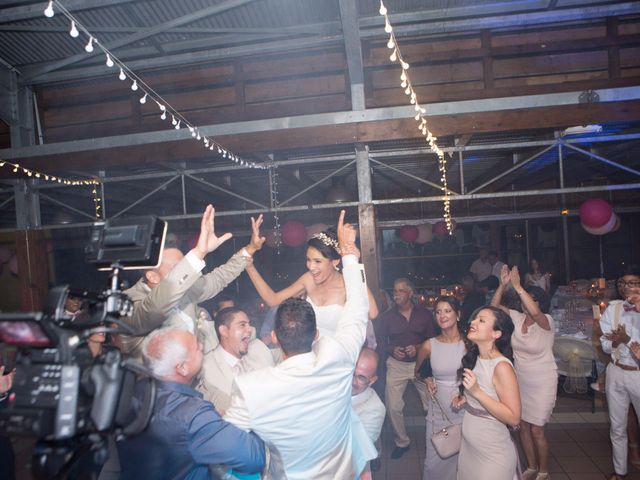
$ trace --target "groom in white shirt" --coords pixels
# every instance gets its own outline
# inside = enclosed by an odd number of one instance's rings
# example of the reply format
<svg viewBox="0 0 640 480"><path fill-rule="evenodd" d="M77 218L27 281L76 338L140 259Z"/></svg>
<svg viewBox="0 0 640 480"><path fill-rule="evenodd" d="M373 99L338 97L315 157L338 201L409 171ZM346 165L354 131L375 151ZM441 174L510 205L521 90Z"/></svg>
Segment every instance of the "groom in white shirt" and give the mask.
<svg viewBox="0 0 640 480"><path fill-rule="evenodd" d="M280 306L277 313L274 333L284 353L284 360L277 366L251 372L236 378L233 384L231 404L224 418L240 428L253 431L265 441L271 454L270 478L294 480L352 480L358 477L368 461L376 456L376 451L361 423L352 413L351 394L354 367L364 341L368 316L368 301L364 269L358 262L360 253L355 245L355 229L344 222L343 210L338 225L338 240L342 258L347 300L334 337L321 337L314 345L317 334L314 310L308 302L298 299L289 299Z"/></svg>

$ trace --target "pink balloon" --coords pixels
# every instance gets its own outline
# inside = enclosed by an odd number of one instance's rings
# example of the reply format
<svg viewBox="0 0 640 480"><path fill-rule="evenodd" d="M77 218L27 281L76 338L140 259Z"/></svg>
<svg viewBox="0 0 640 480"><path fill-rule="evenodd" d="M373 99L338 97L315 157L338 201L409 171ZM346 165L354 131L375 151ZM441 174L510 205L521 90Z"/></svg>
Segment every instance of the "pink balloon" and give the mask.
<svg viewBox="0 0 640 480"><path fill-rule="evenodd" d="M302 223L292 220L288 220L282 227L282 242L287 245L292 247L296 247L302 245L306 240L307 236L306 227Z"/></svg>
<svg viewBox="0 0 640 480"><path fill-rule="evenodd" d="M414 242L418 239L419 231L417 227L412 225L405 225L398 230L398 234L399 238L405 242L409 243Z"/></svg>
<svg viewBox="0 0 640 480"><path fill-rule="evenodd" d="M447 229L446 224L444 221L440 221L435 224L433 228L433 232L438 236L441 237L445 236L448 232Z"/></svg>
<svg viewBox="0 0 640 480"><path fill-rule="evenodd" d="M11 273L17 276L18 274L18 265L17 256L14 254L10 259L8 263Z"/></svg>
<svg viewBox="0 0 640 480"><path fill-rule="evenodd" d="M417 239L414 241L419 244L424 244L429 242L432 238L432 225L428 223L417 225L418 233Z"/></svg>
<svg viewBox="0 0 640 480"><path fill-rule="evenodd" d="M313 235L320 233L327 230L329 228L328 225L321 223L315 223L317 224L313 224L306 228L307 235L306 238L307 241L311 239Z"/></svg>
<svg viewBox="0 0 640 480"><path fill-rule="evenodd" d="M613 211L611 205L603 199L597 198L591 198L582 203L579 210L579 215L582 223L585 227L594 228L602 227L610 221Z"/></svg>
<svg viewBox="0 0 640 480"><path fill-rule="evenodd" d="M1 245L0 248L0 264L2 264L6 263L11 259L12 253L11 249L5 245Z"/></svg>
<svg viewBox="0 0 640 480"><path fill-rule="evenodd" d="M615 226L617 216L614 214L612 214L609 220L603 225L599 227L595 228L589 227L582 222L582 227L589 233L593 235L598 235L598 236L606 234L611 232Z"/></svg>

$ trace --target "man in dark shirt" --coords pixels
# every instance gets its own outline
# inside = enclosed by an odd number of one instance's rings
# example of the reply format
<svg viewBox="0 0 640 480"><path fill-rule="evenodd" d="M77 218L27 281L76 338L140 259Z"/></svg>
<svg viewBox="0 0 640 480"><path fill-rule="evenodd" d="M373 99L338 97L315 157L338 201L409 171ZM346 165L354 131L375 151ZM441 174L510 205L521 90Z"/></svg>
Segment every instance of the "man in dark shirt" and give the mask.
<svg viewBox="0 0 640 480"><path fill-rule="evenodd" d="M264 442L254 434L246 432L223 420L210 402L203 400L202 395L190 385L201 368L203 357L202 346L192 333L172 326L153 331L143 342L142 353L146 363L159 380L152 418L145 432L130 439L117 443L123 480L150 478L204 480L210 479L209 464L224 464L235 471L248 474L261 472L265 463Z"/></svg>
<svg viewBox="0 0 640 480"><path fill-rule="evenodd" d="M469 324L471 314L478 308L488 304L486 296L486 284L489 283L485 280L481 282L484 285L481 287L477 285L473 274L469 273L462 276L462 283L466 294L461 306L461 310L460 321L463 331L466 331Z"/></svg>
<svg viewBox="0 0 640 480"><path fill-rule="evenodd" d="M410 380L418 392L426 412L427 407L427 393L425 383L415 379L414 373L416 353L420 345L427 339L435 336L436 330L432 315L429 311L413 303L412 299L414 290L410 280L401 277L394 282L393 298L395 305L381 316L378 322L378 343L382 353L388 356L386 363L387 371L385 393L385 401L389 418L394 431L395 448L390 456L395 459L400 458L405 452L409 450L410 440L407 435L403 417L404 402L403 398L407 384Z"/></svg>

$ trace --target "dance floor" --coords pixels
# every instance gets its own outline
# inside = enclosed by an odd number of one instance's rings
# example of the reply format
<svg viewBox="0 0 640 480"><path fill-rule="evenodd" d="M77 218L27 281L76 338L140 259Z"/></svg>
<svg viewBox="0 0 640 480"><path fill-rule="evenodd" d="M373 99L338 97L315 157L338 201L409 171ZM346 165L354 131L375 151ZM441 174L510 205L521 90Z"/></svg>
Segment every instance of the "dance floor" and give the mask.
<svg viewBox="0 0 640 480"><path fill-rule="evenodd" d="M591 401L585 396L559 396L552 421L547 428L552 454L550 469L552 480L602 480L613 471L606 413L602 397L598 394L596 401L596 414L591 414ZM407 429L412 441L411 449L399 460L390 459L389 455L393 448L393 437L389 423L385 422L382 435L381 469L373 474L374 480L421 480L425 448L425 419L420 413L419 400L414 390L409 388L405 396L407 401L406 412ZM18 480L28 480L33 479L27 468L33 442L23 439L15 442ZM629 465L629 475L626 480L640 480L640 472Z"/></svg>
<svg viewBox="0 0 640 480"><path fill-rule="evenodd" d="M613 471L608 420L603 398L597 393L595 414L591 414L591 400L584 396L559 396L551 423L547 427L551 453L550 470L552 480L603 480ZM389 422L385 422L382 435L381 469L373 474L373 480L421 480L425 451L425 419L420 414L419 400L413 389L409 388L405 396L407 403L405 410L407 429L412 441L411 448L401 459L395 460L389 456L394 447L393 436ZM627 480L640 480L640 471L629 465Z"/></svg>

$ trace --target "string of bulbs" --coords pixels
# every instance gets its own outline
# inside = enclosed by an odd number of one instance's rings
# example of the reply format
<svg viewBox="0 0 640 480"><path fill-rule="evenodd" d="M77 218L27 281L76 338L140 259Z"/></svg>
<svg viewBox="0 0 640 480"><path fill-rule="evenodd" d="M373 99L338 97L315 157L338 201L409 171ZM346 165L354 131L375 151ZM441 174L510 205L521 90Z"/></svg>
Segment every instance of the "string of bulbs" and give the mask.
<svg viewBox="0 0 640 480"><path fill-rule="evenodd" d="M171 123L176 130L186 127L194 139L198 142L202 141L204 148L217 153L223 157L245 167L251 168L266 169L266 166L243 159L216 141L200 133L199 128L190 122L177 110L124 63L110 51L76 18L58 1L50 0L44 12L45 17L52 18L55 14L54 7L70 21L70 36L74 38L79 37L81 32L88 38L85 48L85 52L92 53L96 47L103 52L106 59L105 63L108 68L118 67L119 71L118 77L121 81L132 80L130 87L133 92L140 90L143 94L138 101L144 105L149 100L155 102L160 112L160 118L166 122L171 116Z"/></svg>
<svg viewBox="0 0 640 480"><path fill-rule="evenodd" d="M420 104L408 73L410 66L403 58L387 13L387 9L381 0L379 12L385 19L385 25L384 30L389 36L387 46L392 52L388 59L392 62L399 62L402 69L400 77L400 86L404 89L404 93L410 98L410 102L414 107L416 113L414 118L418 124L418 129L425 138L430 150L438 156L438 167L440 175L441 188L444 192L443 205L444 219L448 233L451 235L453 231L450 207L450 191L447 184L446 160L443 150L437 145L437 137L429 130L426 118L426 108Z"/></svg>
<svg viewBox="0 0 640 480"><path fill-rule="evenodd" d="M70 179L47 174L27 168L15 163L0 159L0 167L6 167L11 169L13 173L23 173L29 177L50 182L71 186L90 186L92 189L93 200L95 208L95 215L96 219L101 219L102 199L98 192L98 186L102 183L95 179Z"/></svg>

